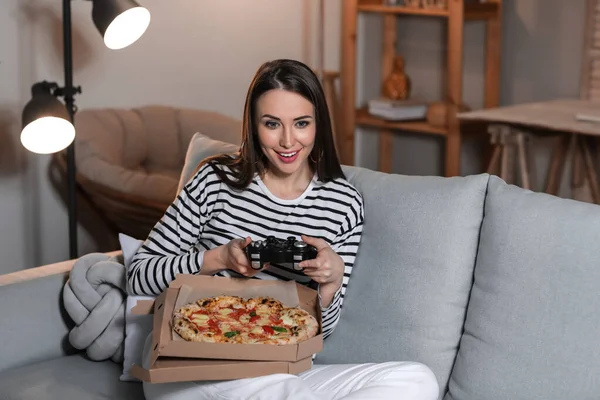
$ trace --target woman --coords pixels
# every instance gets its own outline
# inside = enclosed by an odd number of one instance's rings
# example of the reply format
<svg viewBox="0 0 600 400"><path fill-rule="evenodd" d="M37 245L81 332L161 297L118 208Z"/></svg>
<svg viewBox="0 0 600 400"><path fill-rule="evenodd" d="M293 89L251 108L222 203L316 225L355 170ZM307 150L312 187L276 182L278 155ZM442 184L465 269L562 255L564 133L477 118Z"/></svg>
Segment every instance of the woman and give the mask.
<svg viewBox="0 0 600 400"><path fill-rule="evenodd" d="M213 157L203 161L196 172L154 228L132 261L128 275L129 292L138 295L158 295L180 273L261 279L293 279L300 283L315 287L318 291L322 313L323 336L326 340L338 323L345 293L361 238L364 215L362 196L345 178L335 151L328 109L320 83L310 68L294 60L278 60L266 63L259 68L249 88L244 111L242 141L239 153ZM438 385L429 369L420 363L399 363L317 366L299 375L278 374L255 378L218 382L194 382L167 384L143 384L147 399L190 397L196 398L269 399L282 398L315 399L362 399L369 398L438 399ZM251 269L244 249L251 241L263 240L270 235L281 237L296 236L317 248L317 258L301 262L301 274L287 265L271 265L259 271Z"/></svg>

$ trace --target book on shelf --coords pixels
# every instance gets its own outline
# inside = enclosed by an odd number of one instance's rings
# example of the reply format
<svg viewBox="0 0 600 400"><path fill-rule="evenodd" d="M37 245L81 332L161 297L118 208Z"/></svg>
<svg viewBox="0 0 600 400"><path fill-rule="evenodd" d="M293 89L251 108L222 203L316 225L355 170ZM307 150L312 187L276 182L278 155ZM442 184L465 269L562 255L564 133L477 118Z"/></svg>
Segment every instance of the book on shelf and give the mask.
<svg viewBox="0 0 600 400"><path fill-rule="evenodd" d="M373 99L368 102L368 111L370 115L389 120L414 120L425 119L427 114L428 104L424 101L418 99L392 100L384 98L376 98L378 99Z"/></svg>

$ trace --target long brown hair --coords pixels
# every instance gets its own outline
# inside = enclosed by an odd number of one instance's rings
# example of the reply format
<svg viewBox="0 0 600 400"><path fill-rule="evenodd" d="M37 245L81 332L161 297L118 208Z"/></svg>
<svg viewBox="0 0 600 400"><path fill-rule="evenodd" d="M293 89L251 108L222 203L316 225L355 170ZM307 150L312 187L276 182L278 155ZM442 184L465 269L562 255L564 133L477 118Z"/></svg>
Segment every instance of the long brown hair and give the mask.
<svg viewBox="0 0 600 400"><path fill-rule="evenodd" d="M318 78L310 68L298 61L286 59L280 59L264 63L257 71L251 83L246 97L242 127L242 140L239 152L233 155L224 154L213 156L202 161L197 169L208 162L223 181L232 188L238 190L243 190L249 185L257 172L261 175L268 169L267 160L261 149L258 136L258 125L256 119L256 104L261 95L272 89L281 89L299 94L311 102L314 107L316 126L315 144L308 160L311 169L316 172L319 180L325 182L338 178L345 178L335 148L329 111L323 90ZM228 166L233 172L233 178L214 165L217 164Z"/></svg>

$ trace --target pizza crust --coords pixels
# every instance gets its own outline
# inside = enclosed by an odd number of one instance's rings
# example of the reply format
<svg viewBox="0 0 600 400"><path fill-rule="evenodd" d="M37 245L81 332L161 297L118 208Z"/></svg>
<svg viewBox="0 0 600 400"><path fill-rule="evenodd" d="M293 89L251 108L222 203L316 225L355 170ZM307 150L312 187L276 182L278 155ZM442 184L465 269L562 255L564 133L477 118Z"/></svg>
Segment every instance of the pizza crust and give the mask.
<svg viewBox="0 0 600 400"><path fill-rule="evenodd" d="M257 297L246 299L236 296L224 295L199 299L195 302L184 305L174 312L172 322L173 331L186 341L216 343L261 344L283 345L300 343L314 337L318 333L319 325L316 319L308 312L300 308L287 308L278 300L268 297Z"/></svg>

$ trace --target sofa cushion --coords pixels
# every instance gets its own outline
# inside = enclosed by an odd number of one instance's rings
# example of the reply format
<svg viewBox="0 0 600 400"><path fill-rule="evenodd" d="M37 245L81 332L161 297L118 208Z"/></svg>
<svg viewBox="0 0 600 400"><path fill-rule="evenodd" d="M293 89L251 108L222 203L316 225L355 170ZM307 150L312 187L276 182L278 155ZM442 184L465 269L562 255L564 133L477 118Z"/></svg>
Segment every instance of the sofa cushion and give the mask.
<svg viewBox="0 0 600 400"><path fill-rule="evenodd" d="M177 195L192 177L197 170L201 161L208 157L223 153L233 153L239 150L240 145L213 139L199 132L194 135L190 141L186 156L179 180L177 191Z"/></svg>
<svg viewBox="0 0 600 400"><path fill-rule="evenodd" d="M600 396L600 297L600 207L594 205L532 192L507 184L496 177L490 179L472 292L457 360L450 382L447 400L484 399L488 400L523 399L531 400L596 399Z"/></svg>
<svg viewBox="0 0 600 400"><path fill-rule="evenodd" d="M315 363L354 363L392 361L417 361L426 364L437 376L443 394L455 359L462 330L471 284L488 175L449 178L435 177L416 177L386 174L355 167L345 167L350 182L362 193L365 209L365 221L363 234L352 275L346 293L341 319L333 334L325 340L323 352L317 355Z"/></svg>
<svg viewBox="0 0 600 400"><path fill-rule="evenodd" d="M143 390L141 383L120 382L121 366L111 361L98 362L90 361L80 355L74 355L54 359L7 371L0 373L0 397L4 400L53 400L76 399L124 399L129 400L144 399Z"/></svg>
<svg viewBox="0 0 600 400"><path fill-rule="evenodd" d="M51 265L24 270L0 277L0 372L36 362L42 360L60 357L75 351L68 341L68 334L73 324L63 307L62 292L65 283L68 277L67 263L59 263ZM22 279L11 282L8 277L17 275ZM0 388L0 399L2 393Z"/></svg>

